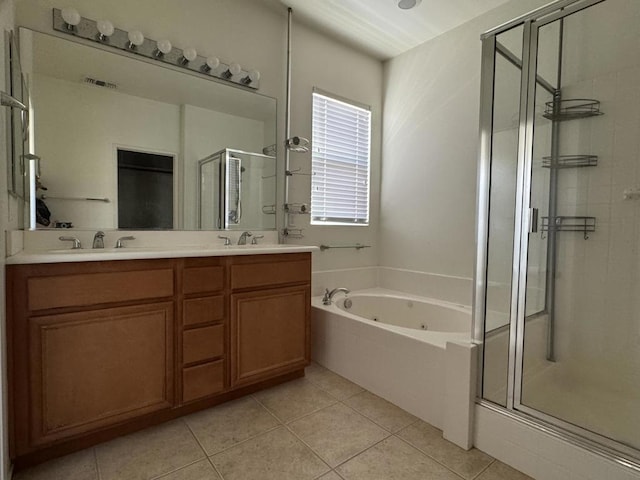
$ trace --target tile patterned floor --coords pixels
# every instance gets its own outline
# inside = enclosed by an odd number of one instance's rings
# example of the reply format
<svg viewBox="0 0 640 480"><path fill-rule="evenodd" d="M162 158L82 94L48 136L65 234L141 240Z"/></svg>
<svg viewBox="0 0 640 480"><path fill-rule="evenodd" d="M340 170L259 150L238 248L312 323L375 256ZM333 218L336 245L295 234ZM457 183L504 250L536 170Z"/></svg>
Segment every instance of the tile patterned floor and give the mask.
<svg viewBox="0 0 640 480"><path fill-rule="evenodd" d="M18 473L15 480L329 480L525 480L530 478L475 449L464 451L442 438L442 432L349 381L314 363L307 369L306 377L152 428L126 436Z"/></svg>

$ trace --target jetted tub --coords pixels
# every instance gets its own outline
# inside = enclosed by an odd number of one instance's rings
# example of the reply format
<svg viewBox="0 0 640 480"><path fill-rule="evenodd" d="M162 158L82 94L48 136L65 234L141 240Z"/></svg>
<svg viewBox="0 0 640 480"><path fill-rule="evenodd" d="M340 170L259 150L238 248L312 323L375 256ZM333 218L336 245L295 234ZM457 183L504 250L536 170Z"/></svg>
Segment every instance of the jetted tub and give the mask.
<svg viewBox="0 0 640 480"><path fill-rule="evenodd" d="M471 319L471 309L464 306L378 288L353 292L346 296L340 293L336 294L331 305L323 306L321 297L314 297L312 301L312 358L322 365L401 407L438 428L442 428L445 397L447 342L470 343Z"/></svg>

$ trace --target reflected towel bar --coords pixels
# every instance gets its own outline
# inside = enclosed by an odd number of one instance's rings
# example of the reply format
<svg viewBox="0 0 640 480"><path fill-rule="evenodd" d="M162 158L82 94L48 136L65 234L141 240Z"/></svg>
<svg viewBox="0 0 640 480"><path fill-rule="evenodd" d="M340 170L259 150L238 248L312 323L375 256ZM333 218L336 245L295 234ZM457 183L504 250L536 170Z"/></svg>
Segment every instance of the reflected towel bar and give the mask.
<svg viewBox="0 0 640 480"><path fill-rule="evenodd" d="M336 249L353 248L357 250L358 250L372 247L369 245L356 244L352 245L326 245L322 244L324 245L320 245L320 251L324 251L328 249Z"/></svg>
<svg viewBox="0 0 640 480"><path fill-rule="evenodd" d="M103 198L81 197L71 197L59 196L41 195L41 199L44 200L48 199L63 200L86 201L95 201L107 203L111 203L110 202L109 198Z"/></svg>

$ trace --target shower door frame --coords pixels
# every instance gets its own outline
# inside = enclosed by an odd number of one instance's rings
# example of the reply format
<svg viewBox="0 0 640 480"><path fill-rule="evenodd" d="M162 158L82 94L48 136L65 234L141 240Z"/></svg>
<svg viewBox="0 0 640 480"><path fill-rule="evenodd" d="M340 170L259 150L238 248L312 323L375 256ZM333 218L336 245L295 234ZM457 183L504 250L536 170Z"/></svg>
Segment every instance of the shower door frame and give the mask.
<svg viewBox="0 0 640 480"><path fill-rule="evenodd" d="M474 278L473 340L479 347L478 386L476 403L519 420L570 443L584 448L626 467L640 471L640 452L632 447L522 404L522 379L525 326L525 306L528 266L528 239L531 227L530 202L532 174L538 37L539 28L607 0L563 0L543 7L488 31L482 35L482 53L478 190L477 225L476 231L477 251ZM485 314L486 310L487 277L493 124L493 113L496 47L498 34L523 25L523 40L518 137L518 156L516 176L516 186L511 288L508 372L506 408L483 398Z"/></svg>

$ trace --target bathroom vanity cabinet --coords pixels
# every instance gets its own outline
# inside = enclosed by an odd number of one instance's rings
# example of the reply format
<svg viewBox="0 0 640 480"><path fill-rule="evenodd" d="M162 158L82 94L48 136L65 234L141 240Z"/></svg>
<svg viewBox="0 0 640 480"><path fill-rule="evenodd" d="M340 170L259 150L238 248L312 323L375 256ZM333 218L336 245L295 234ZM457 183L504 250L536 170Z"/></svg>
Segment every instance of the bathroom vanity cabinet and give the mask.
<svg viewBox="0 0 640 480"><path fill-rule="evenodd" d="M43 264L9 265L7 271L11 454L19 467L50 458L212 405L303 374L310 357L310 253L281 254Z"/></svg>

